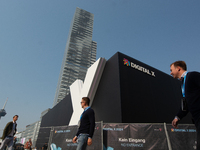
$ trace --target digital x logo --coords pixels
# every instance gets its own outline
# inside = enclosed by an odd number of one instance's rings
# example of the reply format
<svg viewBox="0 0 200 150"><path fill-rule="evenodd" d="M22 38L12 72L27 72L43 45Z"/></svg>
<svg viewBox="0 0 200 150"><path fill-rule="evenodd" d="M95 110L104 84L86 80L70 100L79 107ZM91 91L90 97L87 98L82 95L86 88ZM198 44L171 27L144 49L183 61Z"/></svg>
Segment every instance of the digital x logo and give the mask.
<svg viewBox="0 0 200 150"><path fill-rule="evenodd" d="M130 66L130 61L128 61L128 60L124 58L123 61L124 61L124 65Z"/></svg>
<svg viewBox="0 0 200 150"><path fill-rule="evenodd" d="M124 61L124 65L126 66L130 66L130 67L142 72L152 76L155 77L155 72L148 69L147 68L132 62L131 62L124 58L123 61Z"/></svg>

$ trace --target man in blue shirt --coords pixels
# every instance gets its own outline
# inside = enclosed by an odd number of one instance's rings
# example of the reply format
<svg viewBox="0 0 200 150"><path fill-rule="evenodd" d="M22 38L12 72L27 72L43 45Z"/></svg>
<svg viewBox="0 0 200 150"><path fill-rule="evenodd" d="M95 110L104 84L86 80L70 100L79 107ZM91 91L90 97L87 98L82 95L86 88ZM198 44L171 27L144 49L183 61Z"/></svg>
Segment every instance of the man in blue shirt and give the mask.
<svg viewBox="0 0 200 150"><path fill-rule="evenodd" d="M200 150L200 73L198 72L188 72L186 71L187 69L186 63L183 61L177 61L173 63L172 63L170 67L171 74L173 77L182 81L182 106L172 122L172 126L176 128L179 122L183 117L187 115L188 112L190 112L195 123L195 124L197 131L197 150Z"/></svg>
<svg viewBox="0 0 200 150"><path fill-rule="evenodd" d="M73 139L73 143L78 143L77 150L85 150L88 144L90 146L92 143L92 139L95 127L95 115L93 109L92 110L89 106L90 100L88 97L83 97L81 101L81 106L84 110L80 118L78 131L76 135Z"/></svg>

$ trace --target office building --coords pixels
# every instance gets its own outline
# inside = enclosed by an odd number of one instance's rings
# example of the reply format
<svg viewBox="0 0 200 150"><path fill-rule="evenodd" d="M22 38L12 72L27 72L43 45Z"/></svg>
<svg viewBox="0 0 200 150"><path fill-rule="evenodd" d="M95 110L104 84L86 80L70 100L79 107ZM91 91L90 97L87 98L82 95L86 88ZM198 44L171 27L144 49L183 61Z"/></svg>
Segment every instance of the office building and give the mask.
<svg viewBox="0 0 200 150"><path fill-rule="evenodd" d="M93 41L92 40L94 15L91 13L77 7L71 24L71 25L67 42L64 55L59 78L55 95L53 106L54 106L62 100L69 92L69 86L77 79L84 81L85 75L87 71L87 70L96 60L96 53L97 43Z"/></svg>
<svg viewBox="0 0 200 150"><path fill-rule="evenodd" d="M23 143L21 144L25 144L26 141L27 142L30 138L32 142L32 147L36 147L35 146L37 140L40 127L41 121L38 121L36 122L26 126L26 130L22 132L21 139L21 141L25 142Z"/></svg>

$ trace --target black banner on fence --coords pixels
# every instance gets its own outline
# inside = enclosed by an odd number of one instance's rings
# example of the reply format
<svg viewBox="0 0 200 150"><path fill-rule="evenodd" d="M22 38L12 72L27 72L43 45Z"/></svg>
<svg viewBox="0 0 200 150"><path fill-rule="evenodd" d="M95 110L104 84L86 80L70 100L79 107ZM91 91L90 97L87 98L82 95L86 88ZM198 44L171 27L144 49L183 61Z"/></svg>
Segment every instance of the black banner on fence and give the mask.
<svg viewBox="0 0 200 150"><path fill-rule="evenodd" d="M196 139L197 135L196 134L196 130L195 125L184 125L180 124L179 126L178 124L178 129L173 128L171 125L167 125L167 129L171 145L172 149L175 150L192 150L196 149Z"/></svg>
<svg viewBox="0 0 200 150"><path fill-rule="evenodd" d="M62 127L54 127L54 129L52 131L52 136L50 145L51 149L52 150L76 150L77 144L78 143L73 143L72 140L76 134L78 129L78 127L76 126L64 126ZM87 146L87 150L102 150L103 144L102 127L102 123L96 123L94 135L92 141L93 142L91 146Z"/></svg>
<svg viewBox="0 0 200 150"><path fill-rule="evenodd" d="M51 127L46 127L42 128L42 126L39 131L37 140L36 145L36 146L39 150L41 148L42 150L42 146L46 143L48 143L50 135L51 129Z"/></svg>
<svg viewBox="0 0 200 150"><path fill-rule="evenodd" d="M168 148L167 141L163 124L104 124L103 130L104 142L104 150L137 150L146 150L150 149L157 150L167 150Z"/></svg>

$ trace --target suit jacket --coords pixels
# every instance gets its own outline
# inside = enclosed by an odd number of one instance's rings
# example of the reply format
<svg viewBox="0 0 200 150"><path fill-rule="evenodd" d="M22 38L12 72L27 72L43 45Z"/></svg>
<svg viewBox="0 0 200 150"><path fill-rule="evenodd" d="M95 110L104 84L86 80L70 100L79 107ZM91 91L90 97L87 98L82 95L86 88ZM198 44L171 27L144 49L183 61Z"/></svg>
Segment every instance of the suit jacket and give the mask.
<svg viewBox="0 0 200 150"><path fill-rule="evenodd" d="M199 119L200 119L200 73L198 72L188 72L186 76L185 85L185 96L187 103L188 110L187 111L183 111L180 109L177 115L181 120L189 111L191 113L193 118L195 122Z"/></svg>
<svg viewBox="0 0 200 150"><path fill-rule="evenodd" d="M2 139L3 141L7 135L8 136L12 131L13 127L13 121L12 121L8 123L7 123L6 127L4 129ZM17 130L16 126L17 128L17 123L15 126L13 137L16 132Z"/></svg>

